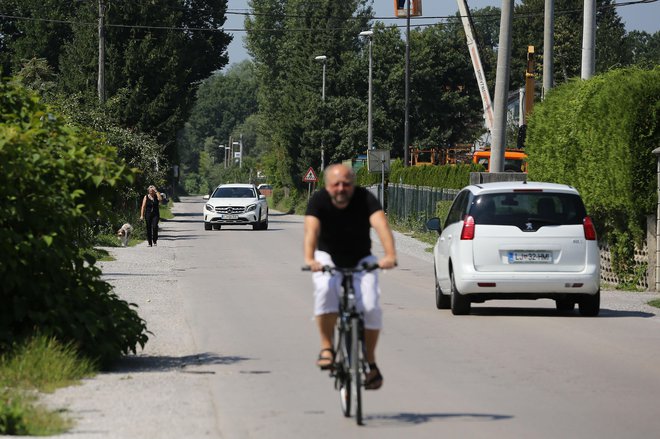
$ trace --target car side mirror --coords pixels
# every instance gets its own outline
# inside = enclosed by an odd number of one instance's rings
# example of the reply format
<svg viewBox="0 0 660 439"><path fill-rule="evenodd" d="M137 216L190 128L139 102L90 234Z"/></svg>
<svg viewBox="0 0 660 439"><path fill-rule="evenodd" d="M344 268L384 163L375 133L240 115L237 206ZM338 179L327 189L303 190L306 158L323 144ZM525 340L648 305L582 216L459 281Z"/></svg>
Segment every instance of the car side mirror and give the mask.
<svg viewBox="0 0 660 439"><path fill-rule="evenodd" d="M203 198L204 200L208 200L210 199L210 195L204 195Z"/></svg>
<svg viewBox="0 0 660 439"><path fill-rule="evenodd" d="M266 196L262 194L260 194L259 197L260 201L262 199L266 199Z"/></svg>
<svg viewBox="0 0 660 439"><path fill-rule="evenodd" d="M426 222L426 228L429 230L435 230L439 234L442 232L441 221L438 217L433 217Z"/></svg>

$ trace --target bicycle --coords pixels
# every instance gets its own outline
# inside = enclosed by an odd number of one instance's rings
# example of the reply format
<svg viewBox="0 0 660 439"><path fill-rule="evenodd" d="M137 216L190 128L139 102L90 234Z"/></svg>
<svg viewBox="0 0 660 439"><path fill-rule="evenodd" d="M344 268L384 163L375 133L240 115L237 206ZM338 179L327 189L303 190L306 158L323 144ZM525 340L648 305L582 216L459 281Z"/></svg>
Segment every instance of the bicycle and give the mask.
<svg viewBox="0 0 660 439"><path fill-rule="evenodd" d="M330 376L335 379L335 389L339 391L342 410L345 417L351 417L352 400L355 400L355 415L357 424L362 426L362 392L364 384L364 377L368 372L368 365L364 337L364 321L362 313L358 311L353 280L355 273L372 271L379 268L378 264L366 264L353 268L343 268L328 266L323 267L322 272L342 275L342 293L335 332L335 358L333 366L330 370ZM303 271L309 271L311 267L303 267Z"/></svg>

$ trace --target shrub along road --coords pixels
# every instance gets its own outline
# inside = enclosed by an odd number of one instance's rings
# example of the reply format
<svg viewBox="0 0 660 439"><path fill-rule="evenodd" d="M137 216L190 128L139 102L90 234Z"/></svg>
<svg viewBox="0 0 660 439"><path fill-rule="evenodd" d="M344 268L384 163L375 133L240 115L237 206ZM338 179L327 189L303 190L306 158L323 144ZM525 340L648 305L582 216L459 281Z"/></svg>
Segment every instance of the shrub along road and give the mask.
<svg viewBox="0 0 660 439"><path fill-rule="evenodd" d="M317 337L311 317L310 274L301 273L302 217L272 213L268 232L244 227L225 227L219 231L204 231L200 213L203 203L200 198L187 198L174 206L175 219L164 222L158 247L113 248L117 261L103 263L103 273L122 298L135 303L153 334L142 353L122 360L118 368L46 397L50 407L67 407L78 426L62 437L88 438L189 437L264 438L353 437L357 426L340 414L338 397L327 377L312 366L317 352ZM379 350L379 362L386 379L383 390L365 395L365 425L359 436L384 438L423 437L553 438L558 437L653 437L660 429L656 406L660 395L660 316L644 303L658 294L603 292L601 317L590 319L573 314L558 316L551 301L511 302L497 301L474 305L474 315L458 317L434 308L431 254L424 251L427 246L397 234L400 268L382 275L385 326Z"/></svg>

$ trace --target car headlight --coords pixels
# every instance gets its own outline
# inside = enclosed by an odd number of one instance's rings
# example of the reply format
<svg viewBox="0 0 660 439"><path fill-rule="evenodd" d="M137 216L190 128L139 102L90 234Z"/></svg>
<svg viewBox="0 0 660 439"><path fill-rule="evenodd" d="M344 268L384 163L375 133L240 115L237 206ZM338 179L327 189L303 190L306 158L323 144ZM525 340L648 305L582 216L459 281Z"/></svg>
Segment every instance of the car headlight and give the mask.
<svg viewBox="0 0 660 439"><path fill-rule="evenodd" d="M245 210L247 212L253 211L255 210L257 206L256 204L252 204L252 205L247 206Z"/></svg>
<svg viewBox="0 0 660 439"><path fill-rule="evenodd" d="M209 211L213 212L215 210L213 205L209 204L206 204L205 207L207 211Z"/></svg>

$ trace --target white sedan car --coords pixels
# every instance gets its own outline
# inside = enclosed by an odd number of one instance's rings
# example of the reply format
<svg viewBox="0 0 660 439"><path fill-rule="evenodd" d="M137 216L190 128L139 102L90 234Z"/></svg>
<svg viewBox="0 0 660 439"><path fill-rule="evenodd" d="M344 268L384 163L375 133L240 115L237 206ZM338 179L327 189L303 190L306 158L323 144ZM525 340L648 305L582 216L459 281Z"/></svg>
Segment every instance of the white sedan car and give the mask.
<svg viewBox="0 0 660 439"><path fill-rule="evenodd" d="M203 213L205 230L220 229L222 225L252 225L254 230L268 230L268 205L265 196L261 194L253 184L225 184L217 187L210 196L203 196L206 201Z"/></svg>
<svg viewBox="0 0 660 439"><path fill-rule="evenodd" d="M490 299L555 299L558 311L571 311L577 302L582 316L597 316L600 308L600 260L595 228L577 191L571 186L548 183L517 182L502 182L473 185L464 188L455 198L443 227L437 217L427 221L427 228L438 231L439 236L434 248L434 258L436 306L440 308L451 308L454 315L469 314L472 302L483 302Z"/></svg>

